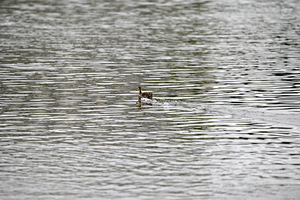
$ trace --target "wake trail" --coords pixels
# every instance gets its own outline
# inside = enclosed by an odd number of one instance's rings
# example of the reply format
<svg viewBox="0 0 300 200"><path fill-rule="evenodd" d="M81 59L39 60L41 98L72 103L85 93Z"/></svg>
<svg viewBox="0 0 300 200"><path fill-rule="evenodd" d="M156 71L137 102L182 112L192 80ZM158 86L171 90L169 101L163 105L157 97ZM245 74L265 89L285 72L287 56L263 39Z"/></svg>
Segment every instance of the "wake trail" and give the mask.
<svg viewBox="0 0 300 200"><path fill-rule="evenodd" d="M300 113L298 112L283 110L269 110L265 108L245 107L240 106L236 105L225 105L203 104L192 103L177 101L167 101L163 99L156 98L148 101L154 105L161 106L168 109L171 108L183 109L197 113L201 113L206 112L213 114L220 114L229 115L233 118L252 120L268 123L276 125L283 125L291 127L295 129L300 130Z"/></svg>
<svg viewBox="0 0 300 200"><path fill-rule="evenodd" d="M230 114L233 118L238 118L249 119L258 120L258 121L271 123L277 125L288 125L299 130L300 130L300 113L290 111L278 110L268 110L264 108L245 107L226 105L209 105L210 109L217 112L226 114Z"/></svg>

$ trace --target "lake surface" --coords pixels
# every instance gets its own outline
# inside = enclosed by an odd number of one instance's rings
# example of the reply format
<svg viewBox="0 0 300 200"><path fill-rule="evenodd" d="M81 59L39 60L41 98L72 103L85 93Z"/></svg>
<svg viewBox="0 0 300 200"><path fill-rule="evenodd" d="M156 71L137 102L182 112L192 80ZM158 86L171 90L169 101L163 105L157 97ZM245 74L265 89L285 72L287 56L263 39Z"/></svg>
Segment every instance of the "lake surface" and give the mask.
<svg viewBox="0 0 300 200"><path fill-rule="evenodd" d="M199 0L175 1L132 1L128 0L104 1L67 0L63 1L18 1L5 0L0 2L0 45L0 199L257 199L300 199L300 4L298 0L251 1L245 0L203 1ZM138 101L138 94L136 90L139 85L146 91L152 91L155 99Z"/></svg>

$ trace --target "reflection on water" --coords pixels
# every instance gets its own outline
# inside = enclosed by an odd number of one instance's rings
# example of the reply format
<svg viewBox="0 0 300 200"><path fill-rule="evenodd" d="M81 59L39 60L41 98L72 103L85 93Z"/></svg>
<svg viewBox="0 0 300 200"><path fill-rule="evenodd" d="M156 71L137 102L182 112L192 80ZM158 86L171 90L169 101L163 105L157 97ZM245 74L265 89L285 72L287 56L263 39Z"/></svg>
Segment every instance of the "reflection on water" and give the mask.
<svg viewBox="0 0 300 200"><path fill-rule="evenodd" d="M296 199L299 195L300 110L299 71L299 14L300 4L296 1L262 1L254 3L242 0L210 1L143 1L135 2L127 1L71 1L47 2L1 1L0 104L0 156L1 198L8 199L102 198L107 199L210 199L255 198L270 199L279 198ZM138 102L137 85L144 86L155 94L153 100L142 99Z"/></svg>

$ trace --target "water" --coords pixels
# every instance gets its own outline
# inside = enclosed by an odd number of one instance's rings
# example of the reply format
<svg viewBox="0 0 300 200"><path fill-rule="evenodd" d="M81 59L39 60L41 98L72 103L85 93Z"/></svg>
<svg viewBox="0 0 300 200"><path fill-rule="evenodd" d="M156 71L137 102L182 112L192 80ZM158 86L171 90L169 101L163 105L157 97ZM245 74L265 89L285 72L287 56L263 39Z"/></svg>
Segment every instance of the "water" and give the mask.
<svg viewBox="0 0 300 200"><path fill-rule="evenodd" d="M300 78L299 16L300 4L297 0L279 1L253 1L239 0L213 1L78 1L1 1L0 108L0 199L298 199L300 195ZM136 89L140 84L144 90L153 91L154 101L142 99L140 107Z"/></svg>

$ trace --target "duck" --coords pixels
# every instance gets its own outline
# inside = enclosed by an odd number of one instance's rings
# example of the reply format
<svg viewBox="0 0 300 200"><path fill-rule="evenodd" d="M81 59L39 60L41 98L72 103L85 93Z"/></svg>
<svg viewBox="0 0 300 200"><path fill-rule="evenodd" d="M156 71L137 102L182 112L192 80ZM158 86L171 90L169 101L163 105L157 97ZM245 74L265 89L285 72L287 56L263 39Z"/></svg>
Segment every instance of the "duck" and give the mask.
<svg viewBox="0 0 300 200"><path fill-rule="evenodd" d="M153 94L151 93L153 92L142 92L140 85L137 89L138 92L139 90L139 98L143 98L141 97L145 98L152 99Z"/></svg>

